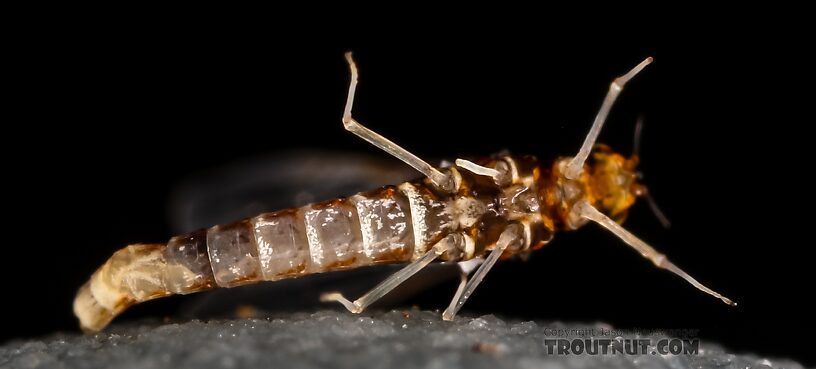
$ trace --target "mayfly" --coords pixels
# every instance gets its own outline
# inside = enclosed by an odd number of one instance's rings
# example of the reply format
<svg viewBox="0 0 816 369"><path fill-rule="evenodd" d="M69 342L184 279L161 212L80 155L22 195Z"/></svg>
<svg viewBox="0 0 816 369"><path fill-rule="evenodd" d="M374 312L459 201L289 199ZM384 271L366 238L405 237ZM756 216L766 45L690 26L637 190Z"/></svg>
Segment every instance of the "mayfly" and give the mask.
<svg viewBox="0 0 816 369"><path fill-rule="evenodd" d="M543 163L531 156L498 155L475 162L459 159L447 167L437 168L356 121L351 115L358 78L357 66L349 53L345 54L352 75L342 121L345 129L417 169L424 177L417 180L333 200L265 214L171 238L167 244L136 244L117 251L80 289L72 306L84 331L99 331L132 304L174 294L187 294L219 287L233 287L261 281L270 281L385 263L409 263L353 302L338 292L324 293L320 300L340 303L353 314L362 311L434 261L456 263L460 272L460 283L442 318L451 321L497 261L529 253L549 243L557 231L578 229L590 221L604 227L657 266L679 276L698 289L731 305L737 304L705 286L669 261L665 256L619 225L637 197L648 196L645 186L637 182L637 153L628 158L595 141L611 108L624 85L652 61L649 57L624 75L614 79L589 132L577 154Z"/></svg>

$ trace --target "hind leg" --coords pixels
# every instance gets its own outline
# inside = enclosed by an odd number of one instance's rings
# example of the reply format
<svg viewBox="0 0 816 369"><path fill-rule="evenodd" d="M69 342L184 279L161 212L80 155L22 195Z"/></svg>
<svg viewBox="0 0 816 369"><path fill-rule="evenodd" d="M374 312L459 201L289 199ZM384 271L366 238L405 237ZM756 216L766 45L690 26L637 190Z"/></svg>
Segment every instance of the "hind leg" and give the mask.
<svg viewBox="0 0 816 369"><path fill-rule="evenodd" d="M357 67L349 51L345 56L349 65L351 73L351 79L348 92L347 101L342 120L346 130L365 140L404 162L413 167L427 177L439 188L446 191L453 191L454 184L450 175L442 172L410 152L384 137L364 126L352 118L351 112L354 100L358 78Z"/></svg>
<svg viewBox="0 0 816 369"><path fill-rule="evenodd" d="M341 303L346 309L353 313L360 313L367 307L382 297L421 270L441 255L450 250L460 249L464 241L461 234L451 234L438 242L427 252L422 256L395 273L376 286L370 291L358 299L352 302L338 292L324 293L321 297L321 301L327 302L334 301Z"/></svg>
<svg viewBox="0 0 816 369"><path fill-rule="evenodd" d="M472 294L476 288L506 249L519 242L523 241L523 235L518 225L510 225L504 230L491 253L485 259L473 275L462 288L461 284L449 306L443 313L443 320L451 321L457 313Z"/></svg>

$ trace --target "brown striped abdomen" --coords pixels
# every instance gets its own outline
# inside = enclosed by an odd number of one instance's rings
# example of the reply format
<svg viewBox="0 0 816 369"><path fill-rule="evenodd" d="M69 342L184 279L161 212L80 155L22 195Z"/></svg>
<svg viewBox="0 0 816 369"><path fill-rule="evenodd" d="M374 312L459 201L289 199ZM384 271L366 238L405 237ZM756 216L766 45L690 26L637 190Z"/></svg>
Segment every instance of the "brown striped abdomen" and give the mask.
<svg viewBox="0 0 816 369"><path fill-rule="evenodd" d="M217 226L173 238L165 245L131 245L115 253L80 290L74 302L74 310L84 329L94 331L102 329L117 315L133 304L172 294L185 294L217 287L232 287L260 281L273 281L302 275L383 263L404 262L411 260L415 254L415 238L411 206L417 202L417 196L408 197L394 187L386 187L379 190L293 209L263 214L231 224ZM428 193L427 203L432 204L434 200ZM432 241L423 234L422 243ZM420 245L417 251L423 252L427 245ZM439 238L440 230L431 236Z"/></svg>
<svg viewBox="0 0 816 369"><path fill-rule="evenodd" d="M414 246L410 214L406 200L391 187L377 191L305 206L301 208L263 214L234 224L214 227L207 230L206 243L210 259L214 283L222 287L230 287L263 280L272 281L295 276L370 265L376 263L409 261Z"/></svg>

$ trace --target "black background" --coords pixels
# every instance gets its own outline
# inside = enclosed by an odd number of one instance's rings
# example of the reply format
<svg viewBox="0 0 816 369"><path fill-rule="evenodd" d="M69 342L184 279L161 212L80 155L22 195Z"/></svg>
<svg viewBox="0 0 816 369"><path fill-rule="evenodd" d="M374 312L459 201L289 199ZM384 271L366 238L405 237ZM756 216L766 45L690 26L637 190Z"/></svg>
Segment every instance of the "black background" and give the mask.
<svg viewBox="0 0 816 369"><path fill-rule="evenodd" d="M611 80L651 54L656 61L626 87L599 139L628 154L635 120L641 113L645 119L641 168L656 199L673 222L671 230L663 230L644 204L637 204L625 225L704 283L739 302L735 309L695 290L680 279L656 269L608 233L590 225L578 232L562 234L528 261L499 264L464 308L465 313L490 313L525 319L608 322L618 327L699 328L703 338L719 341L732 350L809 360L806 334L812 331L812 262L805 255L812 246L802 214L812 191L798 158L810 150L800 144L812 117L793 113L807 102L796 89L804 86L807 63L796 55L802 46L782 32L725 27L671 37L610 29L577 39L573 28L501 27L485 24L430 30L417 25L393 31L366 30L364 39L337 27L319 31L303 25L272 30L263 25L218 25L155 29L148 21L119 26L114 21L104 24L71 24L39 34L36 42L21 42L13 77L20 78L7 102L15 113L8 119L3 148L6 191L4 253L4 323L0 339L32 337L55 331L77 331L70 304L77 289L114 250L134 242L161 242L171 237L167 209L168 196L178 182L211 168L294 147L320 147L383 155L342 129L340 121L349 77L342 53L354 49L361 73L355 117L422 157L482 156L503 149L549 158L573 154L581 144ZM443 308L452 290L448 285L420 298ZM168 310L150 307L126 314L122 320L166 314Z"/></svg>

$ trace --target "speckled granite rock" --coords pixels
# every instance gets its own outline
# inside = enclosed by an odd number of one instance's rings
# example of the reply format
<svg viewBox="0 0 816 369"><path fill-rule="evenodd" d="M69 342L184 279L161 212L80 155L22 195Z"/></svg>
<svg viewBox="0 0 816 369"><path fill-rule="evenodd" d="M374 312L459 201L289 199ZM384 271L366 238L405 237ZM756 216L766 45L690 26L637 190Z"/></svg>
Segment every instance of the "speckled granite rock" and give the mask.
<svg viewBox="0 0 816 369"><path fill-rule="evenodd" d="M414 310L358 315L334 311L290 314L232 320L195 321L161 324L115 325L102 333L94 335L58 334L39 340L9 342L0 348L0 368L261 368L569 368L602 367L623 368L803 368L791 360L771 360L748 355L729 354L718 346L702 341L697 354L690 355L652 354L656 347L648 345L646 354L568 354L548 353L548 340L600 338L625 339L649 338L649 342L658 342L659 336L637 336L629 334L606 338L597 332L611 328L600 324L577 325L573 324L533 322L508 322L490 315L475 318L459 317L453 322L442 322L439 313ZM556 334L562 329L576 329L568 336ZM583 335L594 330L594 335Z"/></svg>

